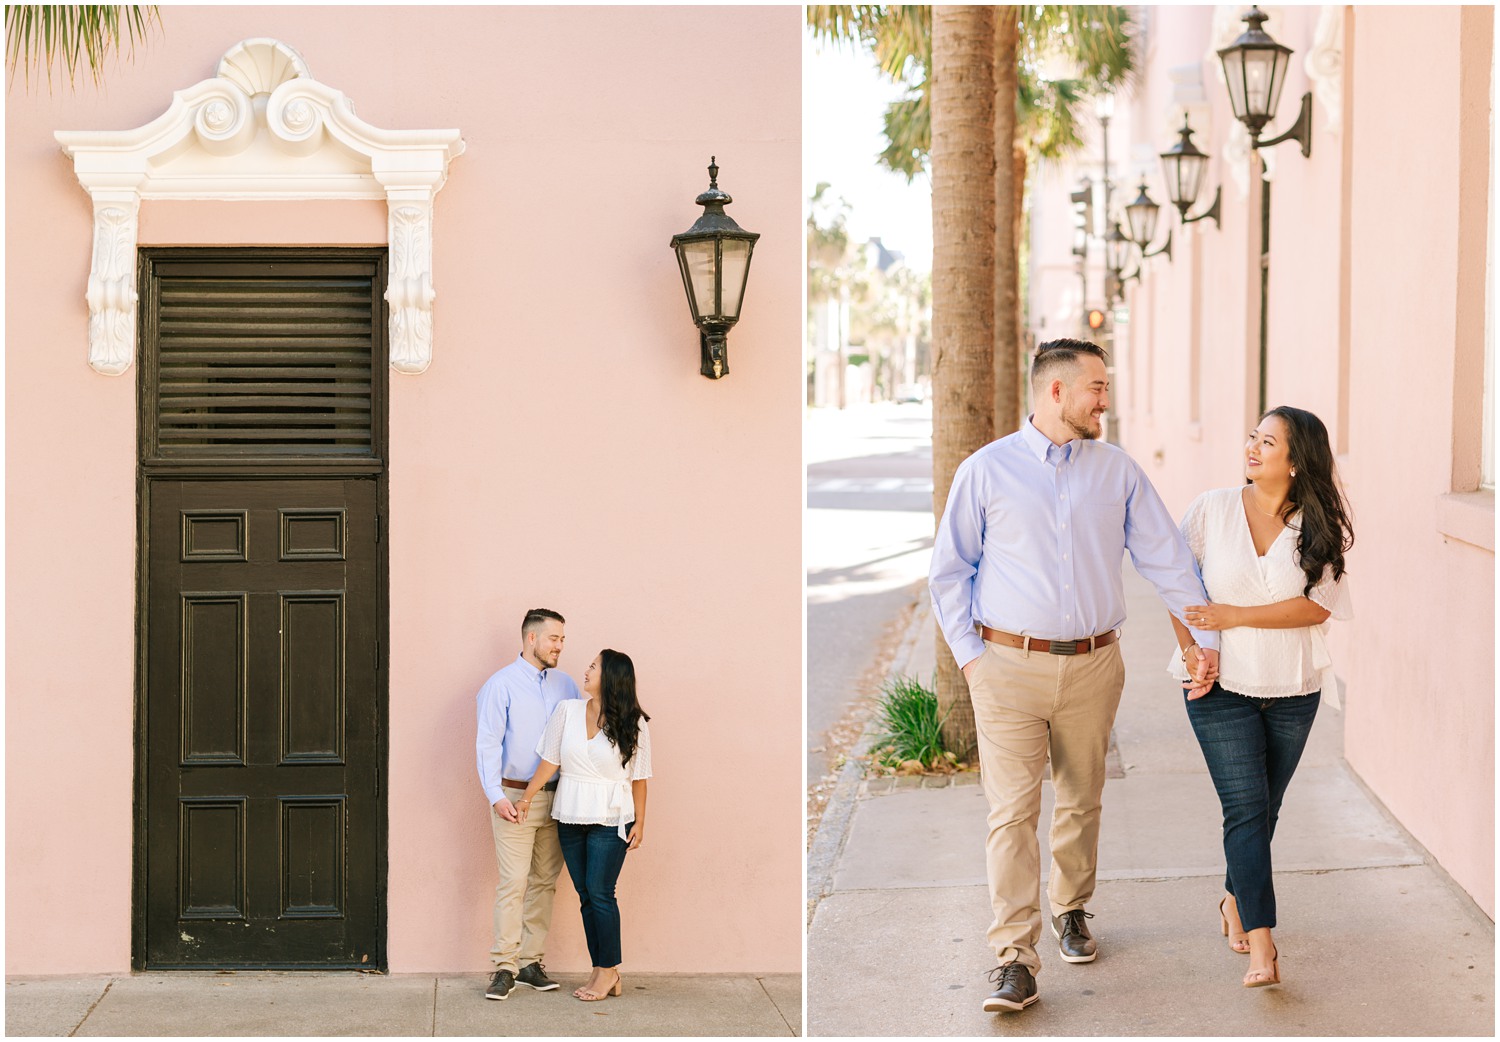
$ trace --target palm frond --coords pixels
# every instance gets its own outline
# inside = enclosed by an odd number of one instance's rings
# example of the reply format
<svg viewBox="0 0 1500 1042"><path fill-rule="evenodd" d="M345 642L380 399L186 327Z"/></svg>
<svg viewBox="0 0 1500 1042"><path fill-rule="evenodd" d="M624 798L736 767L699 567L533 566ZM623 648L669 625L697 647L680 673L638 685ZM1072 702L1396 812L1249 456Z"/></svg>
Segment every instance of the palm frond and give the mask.
<svg viewBox="0 0 1500 1042"><path fill-rule="evenodd" d="M1127 7L1115 5L1030 5L1015 8L1020 26L1018 124L1033 156L1056 157L1081 146L1080 103L1089 95L1128 88L1134 73L1134 25ZM807 21L817 39L856 41L869 49L885 76L912 89L910 95L889 105L883 118L887 146L878 157L881 164L913 181L926 167L930 143L929 71L932 63L931 7L927 5L808 5ZM1044 80L1039 70L1056 60L1070 66L1072 75L1064 79Z"/></svg>
<svg viewBox="0 0 1500 1042"><path fill-rule="evenodd" d="M6 62L9 69L8 86L13 85L17 70L24 70L28 88L34 73L45 75L50 91L54 67L61 62L69 83L76 86L80 65L86 62L95 85L101 84L105 60L111 51L120 52L124 43L132 56L137 39L145 39L152 24L161 25L158 8L153 6L48 5L7 5L5 11L6 37Z"/></svg>
<svg viewBox="0 0 1500 1042"><path fill-rule="evenodd" d="M1080 106L1088 95L1088 84L1076 79L1045 80L1024 76L1019 80L1018 113L1021 132L1033 157L1058 158L1084 145L1080 130Z"/></svg>
<svg viewBox="0 0 1500 1042"><path fill-rule="evenodd" d="M888 144L878 157L881 163L894 172L903 174L909 184L925 171L931 138L931 119L930 92L924 83L922 90L908 97L891 103L884 114L884 131Z"/></svg>

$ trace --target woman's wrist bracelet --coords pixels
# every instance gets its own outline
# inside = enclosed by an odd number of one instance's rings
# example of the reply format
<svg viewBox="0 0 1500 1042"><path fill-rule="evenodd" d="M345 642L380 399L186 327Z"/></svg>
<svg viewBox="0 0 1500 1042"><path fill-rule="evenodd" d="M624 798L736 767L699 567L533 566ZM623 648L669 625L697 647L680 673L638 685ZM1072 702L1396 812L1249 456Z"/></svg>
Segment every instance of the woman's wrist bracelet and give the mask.
<svg viewBox="0 0 1500 1042"><path fill-rule="evenodd" d="M1188 652L1193 648L1201 646L1196 641L1181 650L1181 659L1186 664Z"/></svg>

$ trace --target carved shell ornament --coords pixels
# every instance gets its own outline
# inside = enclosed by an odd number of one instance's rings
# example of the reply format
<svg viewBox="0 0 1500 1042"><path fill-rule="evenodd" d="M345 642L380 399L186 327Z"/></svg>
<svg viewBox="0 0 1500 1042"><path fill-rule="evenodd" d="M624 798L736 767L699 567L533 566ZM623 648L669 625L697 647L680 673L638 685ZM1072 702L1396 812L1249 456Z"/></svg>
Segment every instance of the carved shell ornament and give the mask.
<svg viewBox="0 0 1500 1042"><path fill-rule="evenodd" d="M386 200L392 261L386 296L392 307L391 366L401 373L420 373L430 365L432 350L432 199L446 181L450 162L466 148L458 129L388 130L361 121L345 94L312 78L305 61L293 48L272 38L251 38L233 46L220 59L215 76L174 93L166 111L154 121L127 131L57 131L55 136L94 203L93 258L85 294L89 310L89 364L100 373L120 375L133 364L137 331L135 260L140 203L157 199L212 200ZM213 242L213 229L207 228L204 241Z"/></svg>

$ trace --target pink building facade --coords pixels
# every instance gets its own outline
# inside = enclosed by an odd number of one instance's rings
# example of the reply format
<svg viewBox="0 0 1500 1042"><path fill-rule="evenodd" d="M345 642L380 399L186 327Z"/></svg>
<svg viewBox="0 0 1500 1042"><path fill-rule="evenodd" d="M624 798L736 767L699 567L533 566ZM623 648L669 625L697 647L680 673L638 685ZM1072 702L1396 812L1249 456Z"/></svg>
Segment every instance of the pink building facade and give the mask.
<svg viewBox="0 0 1500 1042"><path fill-rule="evenodd" d="M1490 7L1267 7L1266 32L1295 51L1268 139L1292 125L1303 93L1313 94L1311 155L1304 159L1293 142L1269 148L1271 167L1265 379L1267 407L1286 404L1311 410L1327 423L1354 515L1357 541L1349 559L1356 618L1333 629L1332 651L1345 691L1345 756L1353 771L1486 913L1494 918L1495 790L1494 561L1493 362L1492 111L1495 25ZM1156 244L1172 229L1173 254L1148 259L1113 317L1116 405L1121 443L1143 464L1175 514L1201 490L1240 482L1243 439L1259 417L1261 192L1244 130L1233 118L1216 53L1242 31L1242 7L1142 8L1144 72L1137 90L1117 104L1110 131L1117 208L1134 200L1141 175L1162 209ZM1034 210L1032 328L1037 336L1078 335L1080 283L1071 263L1069 193L1082 173L1098 178L1096 144L1087 156L1039 176ZM1157 154L1175 144L1185 111L1210 164L1195 215L1222 189L1221 222L1182 224L1167 199ZM1102 306L1101 271L1091 268L1089 306Z"/></svg>
<svg viewBox="0 0 1500 1042"><path fill-rule="evenodd" d="M375 331L381 460L375 567L384 606L374 625L380 840L373 853L378 938L370 951L393 972L484 970L495 872L487 810L474 767L475 691L516 655L523 612L547 605L569 618L562 668L576 677L603 646L632 655L655 746L647 843L629 857L620 885L627 963L641 971L800 971L802 908L800 457L801 376L800 11L796 8L164 8L163 30L107 74L104 88L13 89L7 98L6 543L6 955L9 974L116 972L145 965L152 843L143 794L152 722L143 584L150 575L144 450L153 300L128 301L143 264L233 247L353 249L379 270L375 290L390 302ZM729 335L730 376L706 380L670 237L695 221L711 155L738 223L759 233L740 322ZM560 880L548 966L571 971L588 965L572 888ZM203 795L200 842L243 842L244 821ZM284 845L342 818L333 798L283 817ZM235 555L235 524L185 545L181 557ZM176 112L160 143L110 138ZM211 894L199 910L207 937L216 915ZM183 757L192 761L193 722L183 718Z"/></svg>

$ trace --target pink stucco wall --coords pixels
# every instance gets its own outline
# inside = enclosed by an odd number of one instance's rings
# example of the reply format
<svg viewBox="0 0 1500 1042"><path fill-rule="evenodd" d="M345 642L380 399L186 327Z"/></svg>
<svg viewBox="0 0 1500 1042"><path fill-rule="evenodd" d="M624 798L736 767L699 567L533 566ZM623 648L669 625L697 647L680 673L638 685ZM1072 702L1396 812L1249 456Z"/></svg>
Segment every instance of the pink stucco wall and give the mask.
<svg viewBox="0 0 1500 1042"><path fill-rule="evenodd" d="M1333 627L1332 651L1346 688L1346 759L1370 788L1489 915L1494 915L1494 499L1477 488L1483 358L1492 9L1357 7L1345 12L1343 128L1334 131L1323 104L1315 101L1313 155L1305 160L1291 143L1276 146L1271 215L1268 405L1290 404L1315 411L1329 426L1354 514L1357 541L1349 560L1356 619ZM1244 434L1255 421L1259 216L1255 193L1241 196L1222 153L1231 119L1226 91L1205 59L1212 12L1206 8L1158 8L1140 102L1125 115L1160 152L1174 140L1166 115L1165 69L1200 61L1211 115L1195 139L1211 156L1206 193L1223 184L1222 229L1205 222L1176 230L1174 263L1152 262L1144 281L1129 290L1131 321L1119 347L1118 405L1126 449L1141 460L1174 513L1204 488L1238 483ZM1285 7L1267 30L1295 50L1273 134L1289 126L1308 81L1302 61L1314 43L1319 9ZM1420 69L1421 90L1391 69ZM1151 193L1165 203L1156 172Z"/></svg>
<svg viewBox="0 0 1500 1042"><path fill-rule="evenodd" d="M164 34L110 75L104 91L11 92L6 114L7 973L120 971L130 962L135 603L135 375L112 380L87 368L84 293L90 246L89 202L51 137L55 129L134 128L162 112L172 92L212 75L217 59L239 39L270 35L300 50L314 77L345 92L377 127L459 127L468 146L435 203L435 360L422 376L392 375L390 393L390 733L388 953L392 971L484 969L494 868L485 804L473 767L473 695L487 675L515 656L520 614L541 603L569 616L564 668L576 677L601 646L633 655L655 742L648 839L621 876L627 962L638 970L795 971L801 963L800 590L800 12L795 8L359 8L166 8ZM740 224L760 233L742 321L730 337L731 376L715 383L698 376L698 346L667 239L694 221L712 152ZM383 243L385 206L378 203L144 203L140 244ZM561 883L548 964L564 970L587 966L573 893Z"/></svg>
<svg viewBox="0 0 1500 1042"><path fill-rule="evenodd" d="M1454 490L1455 457L1473 459L1480 439L1477 409L1483 363L1484 297L1462 289L1484 275L1493 9L1423 8L1355 10L1352 253L1350 453L1345 467L1359 524L1359 616L1344 656L1351 693L1346 734L1347 758L1373 790L1493 919L1495 841L1494 498L1487 500L1488 547L1457 536L1443 518L1441 497ZM1405 93L1385 70L1416 53L1425 90ZM1435 633L1473 652L1453 655L1425 639ZM1469 508L1484 513L1482 496Z"/></svg>

